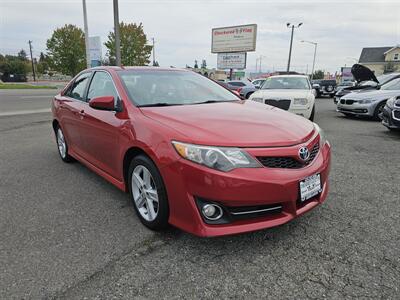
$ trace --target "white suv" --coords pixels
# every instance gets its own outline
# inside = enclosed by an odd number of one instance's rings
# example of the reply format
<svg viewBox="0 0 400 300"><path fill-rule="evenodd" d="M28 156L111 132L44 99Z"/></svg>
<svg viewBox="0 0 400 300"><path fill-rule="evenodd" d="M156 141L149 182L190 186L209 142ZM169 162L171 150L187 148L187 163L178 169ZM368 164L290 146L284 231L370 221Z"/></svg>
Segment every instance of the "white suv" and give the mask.
<svg viewBox="0 0 400 300"><path fill-rule="evenodd" d="M267 78L261 88L252 94L249 99L255 101L277 107L305 117L306 118L312 120L314 119L315 109L315 95L309 80L308 76L302 75L278 75Z"/></svg>

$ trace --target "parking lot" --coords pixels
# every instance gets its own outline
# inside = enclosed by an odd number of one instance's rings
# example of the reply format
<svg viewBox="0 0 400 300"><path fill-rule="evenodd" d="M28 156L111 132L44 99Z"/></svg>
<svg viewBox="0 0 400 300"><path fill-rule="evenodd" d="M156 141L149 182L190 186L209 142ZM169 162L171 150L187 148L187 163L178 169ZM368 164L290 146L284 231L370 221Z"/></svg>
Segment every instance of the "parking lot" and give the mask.
<svg viewBox="0 0 400 300"><path fill-rule="evenodd" d="M0 298L126 298L239 298L298 299L311 298L348 299L358 297L366 299L398 299L400 294L400 195L399 179L400 133L390 132L377 121L344 117L336 113L332 98L317 99L315 120L325 131L332 146L331 188L327 201L321 206L283 226L247 234L217 238L202 239L172 228L166 232L154 233L145 228L136 216L128 195L122 192L78 163L66 164L59 159L51 126L51 115L48 110L53 91L0 91Z"/></svg>

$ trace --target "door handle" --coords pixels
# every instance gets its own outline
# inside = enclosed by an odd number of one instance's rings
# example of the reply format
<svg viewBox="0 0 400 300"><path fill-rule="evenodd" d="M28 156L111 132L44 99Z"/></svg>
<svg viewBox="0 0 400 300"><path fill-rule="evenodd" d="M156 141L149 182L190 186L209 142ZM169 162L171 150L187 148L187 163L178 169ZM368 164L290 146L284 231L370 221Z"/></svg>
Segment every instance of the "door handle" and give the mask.
<svg viewBox="0 0 400 300"><path fill-rule="evenodd" d="M79 113L80 116L83 117L85 116L85 114L84 110L80 110Z"/></svg>

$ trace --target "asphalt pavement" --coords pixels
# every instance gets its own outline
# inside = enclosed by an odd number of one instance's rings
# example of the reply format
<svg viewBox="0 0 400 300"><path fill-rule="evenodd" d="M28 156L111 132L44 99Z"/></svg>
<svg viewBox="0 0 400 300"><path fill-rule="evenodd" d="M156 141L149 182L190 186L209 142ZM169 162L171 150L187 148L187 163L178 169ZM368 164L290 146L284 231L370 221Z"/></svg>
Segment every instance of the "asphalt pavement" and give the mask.
<svg viewBox="0 0 400 300"><path fill-rule="evenodd" d="M199 238L173 228L163 233L153 233L142 225L136 216L129 197L79 163L65 164L59 158L52 130L50 113L40 111L49 107L49 102L56 91L24 91L0 92L0 113L9 112L0 118L0 299L50 299L55 298L78 299L118 299L224 298L277 299L400 299L400 190L399 179L400 133L392 133L375 121L343 117L336 113L333 101L327 98L317 100L316 121L325 131L332 146L331 190L325 203L294 221L279 227L246 234L217 238Z"/></svg>

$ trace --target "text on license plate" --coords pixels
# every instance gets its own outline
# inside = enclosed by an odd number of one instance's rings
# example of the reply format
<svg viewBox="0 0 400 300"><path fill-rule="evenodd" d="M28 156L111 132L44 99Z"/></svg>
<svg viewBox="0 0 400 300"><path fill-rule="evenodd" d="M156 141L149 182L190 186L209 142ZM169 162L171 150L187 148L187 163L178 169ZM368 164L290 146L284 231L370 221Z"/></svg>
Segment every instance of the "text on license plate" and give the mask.
<svg viewBox="0 0 400 300"><path fill-rule="evenodd" d="M306 178L299 183L300 187L300 198L302 202L307 200L317 195L322 192L321 181L320 174L316 174Z"/></svg>

